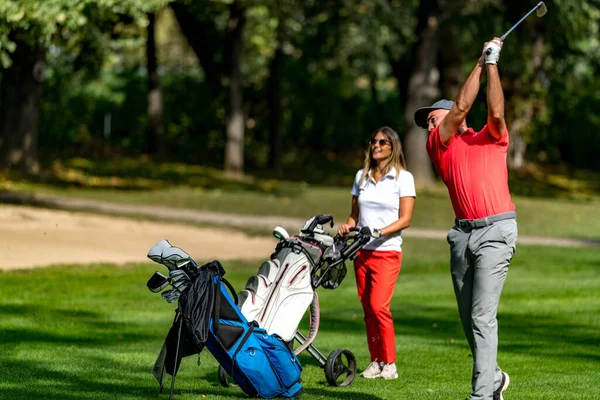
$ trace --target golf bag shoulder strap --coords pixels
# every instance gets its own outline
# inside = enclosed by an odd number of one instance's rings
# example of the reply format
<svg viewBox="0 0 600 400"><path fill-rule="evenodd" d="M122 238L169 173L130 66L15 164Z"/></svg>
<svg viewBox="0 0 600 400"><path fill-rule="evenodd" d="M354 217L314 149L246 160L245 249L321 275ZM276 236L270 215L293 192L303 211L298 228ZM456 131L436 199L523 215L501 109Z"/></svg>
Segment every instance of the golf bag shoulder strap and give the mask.
<svg viewBox="0 0 600 400"><path fill-rule="evenodd" d="M248 322L248 328L246 332L240 341L237 348L231 357L232 361L235 360L236 356L240 350L244 347L244 345L254 331L255 327L258 327L258 324L254 321L250 321L252 322Z"/></svg>
<svg viewBox="0 0 600 400"><path fill-rule="evenodd" d="M235 305L237 305L238 301L238 296L230 282L226 279L220 275L216 275L214 279L214 292L215 294L213 302L213 328L214 332L218 337L219 327L219 321L221 317L222 310L223 310L221 301L224 300L223 297L224 295L221 291L221 282L225 285L229 291ZM231 313L227 313L224 317L230 319L237 317L233 315L228 315ZM224 304L225 307L229 304Z"/></svg>
<svg viewBox="0 0 600 400"><path fill-rule="evenodd" d="M231 284L228 280L222 277L221 276L221 280L229 290L235 304L238 304L238 298L237 294L235 290Z"/></svg>

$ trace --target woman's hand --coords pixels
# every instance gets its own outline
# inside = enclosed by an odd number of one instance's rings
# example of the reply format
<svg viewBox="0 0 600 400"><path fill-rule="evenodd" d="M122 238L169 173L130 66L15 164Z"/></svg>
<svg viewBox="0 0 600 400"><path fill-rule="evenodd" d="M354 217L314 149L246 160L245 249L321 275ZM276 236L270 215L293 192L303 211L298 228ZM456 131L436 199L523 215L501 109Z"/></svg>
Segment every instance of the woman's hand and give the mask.
<svg viewBox="0 0 600 400"><path fill-rule="evenodd" d="M347 235L350 231L351 228L354 228L354 226L346 223L341 225L340 225L338 229L338 235L339 233L342 237L343 236Z"/></svg>

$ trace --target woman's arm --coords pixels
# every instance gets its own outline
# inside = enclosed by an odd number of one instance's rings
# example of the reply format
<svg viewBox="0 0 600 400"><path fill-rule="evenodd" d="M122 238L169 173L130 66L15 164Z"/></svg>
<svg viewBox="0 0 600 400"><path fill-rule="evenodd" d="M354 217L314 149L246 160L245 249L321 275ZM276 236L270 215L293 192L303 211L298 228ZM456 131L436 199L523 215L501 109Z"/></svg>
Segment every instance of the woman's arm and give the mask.
<svg viewBox="0 0 600 400"><path fill-rule="evenodd" d="M398 218L395 222L381 229L382 236L391 235L409 227L411 223L415 201L415 197L411 196L404 197L400 197L399 203L399 207Z"/></svg>
<svg viewBox="0 0 600 400"><path fill-rule="evenodd" d="M358 198L357 196L352 196L351 211L346 223L341 225L338 229L338 233L342 236L348 234L351 228L356 227L359 215Z"/></svg>

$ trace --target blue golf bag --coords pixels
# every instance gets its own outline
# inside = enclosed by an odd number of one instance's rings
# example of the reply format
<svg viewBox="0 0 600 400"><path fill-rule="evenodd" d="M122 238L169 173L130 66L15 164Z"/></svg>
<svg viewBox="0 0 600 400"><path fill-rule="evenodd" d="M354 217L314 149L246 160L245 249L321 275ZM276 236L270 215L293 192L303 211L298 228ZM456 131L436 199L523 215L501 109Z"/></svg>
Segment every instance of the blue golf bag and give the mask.
<svg viewBox="0 0 600 400"><path fill-rule="evenodd" d="M163 381L166 373L171 374L171 399L173 394L174 380L182 358L191 355L199 353L206 347L239 387L249 396L266 398L281 397L297 397L304 391L299 381L302 368L295 354L278 335L270 335L255 322L248 322L237 305L237 295L229 283L223 276L225 272L219 261L213 261L199 267L190 256L182 250L172 246L166 241L161 241L149 251L148 257L166 266L170 270L169 279L157 271L149 281L147 285L152 292L162 291L170 283L174 289L166 290L161 295L169 302L179 300L176 316L153 369L153 373L159 382L161 393L163 388Z"/></svg>
<svg viewBox="0 0 600 400"><path fill-rule="evenodd" d="M219 285L219 293L215 299L215 314L211 321L210 329L211 333L207 342L206 346L237 385L246 393L251 396L258 395L263 398L282 397L298 397L303 390L299 382L302 368L296 356L284 341L277 335L270 335L254 321L248 322L236 304L236 300L230 294L227 285L218 276L214 283ZM230 292L235 295L235 291Z"/></svg>

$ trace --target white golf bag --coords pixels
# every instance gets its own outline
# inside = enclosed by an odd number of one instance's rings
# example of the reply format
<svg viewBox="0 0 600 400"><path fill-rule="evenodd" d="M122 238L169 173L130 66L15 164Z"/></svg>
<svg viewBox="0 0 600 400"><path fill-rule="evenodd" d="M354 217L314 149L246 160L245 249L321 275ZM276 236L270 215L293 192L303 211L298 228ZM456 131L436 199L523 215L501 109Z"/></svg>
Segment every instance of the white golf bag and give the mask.
<svg viewBox="0 0 600 400"><path fill-rule="evenodd" d="M275 251L267 262L263 263L259 269L258 274L249 278L244 290L238 294L238 304L245 317L249 320L254 320L271 334L275 333L290 342L295 336L299 324L309 305L311 309L311 334L318 329L319 317L318 297L315 289L319 286L331 289L336 289L346 275L345 260L352 257L370 239L370 232L354 237L353 245L348 245L348 241L338 236L334 238L323 230L323 225L329 223L333 226L333 217L329 215L318 215L308 220L298 235L289 237L284 229L277 227L273 234L280 239Z"/></svg>
<svg viewBox="0 0 600 400"><path fill-rule="evenodd" d="M333 237L323 230L323 226L328 223L333 227L333 217L329 215L317 215L306 222L304 226L297 235L291 236L282 228L276 227L272 233L280 240L269 260L261 265L257 274L249 278L244 289L238 293L237 305L248 321L255 321L271 335L277 335L289 345L297 355L306 350L315 358L324 369L328 383L333 386L349 386L356 375L356 361L354 355L348 349L335 349L326 357L312 343L315 339L319 328L320 312L316 288L334 289L338 287L346 275L345 260L356 258L356 253L371 239L370 228L353 229L350 235ZM310 317L309 330L306 336L297 329L308 307ZM224 370L219 368L219 379L224 386L228 385L227 375ZM296 341L299 345L294 347Z"/></svg>
<svg viewBox="0 0 600 400"><path fill-rule="evenodd" d="M238 294L240 308L245 317L249 320L254 320L270 333L276 333L286 341L292 340L299 324L305 312L315 298L316 294L313 288L311 276L313 268L318 262L326 249L322 246L312 244L300 237L291 237L280 242L270 260L262 264L257 274L249 278L244 290Z"/></svg>

